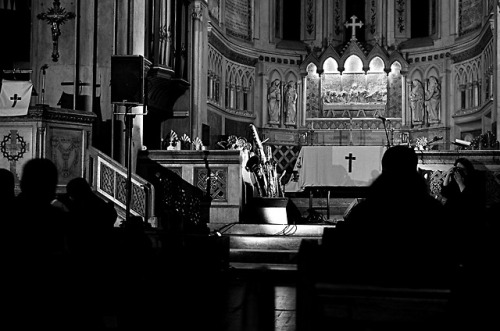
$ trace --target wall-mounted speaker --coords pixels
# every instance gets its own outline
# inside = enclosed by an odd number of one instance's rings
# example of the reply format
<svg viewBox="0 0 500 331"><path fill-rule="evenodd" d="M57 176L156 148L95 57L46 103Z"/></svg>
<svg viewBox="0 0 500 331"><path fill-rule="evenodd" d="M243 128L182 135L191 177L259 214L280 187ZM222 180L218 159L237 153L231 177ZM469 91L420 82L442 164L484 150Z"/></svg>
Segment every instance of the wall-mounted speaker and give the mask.
<svg viewBox="0 0 500 331"><path fill-rule="evenodd" d="M114 104L129 105L138 106L147 104L147 93L146 89L147 83L146 81L149 70L151 66L151 62L140 55L113 55L111 58L111 102Z"/></svg>

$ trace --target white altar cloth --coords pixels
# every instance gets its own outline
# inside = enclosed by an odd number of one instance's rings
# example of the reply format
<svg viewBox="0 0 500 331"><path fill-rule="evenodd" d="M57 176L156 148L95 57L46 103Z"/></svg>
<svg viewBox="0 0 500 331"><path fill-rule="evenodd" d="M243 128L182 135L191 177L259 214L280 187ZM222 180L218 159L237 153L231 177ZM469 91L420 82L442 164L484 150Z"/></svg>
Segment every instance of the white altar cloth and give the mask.
<svg viewBox="0 0 500 331"><path fill-rule="evenodd" d="M285 186L285 192L303 191L307 187L344 186L368 186L378 177L381 172L381 160L386 148L383 146L304 146L301 150L294 168L298 173L298 181L293 183L291 182Z"/></svg>

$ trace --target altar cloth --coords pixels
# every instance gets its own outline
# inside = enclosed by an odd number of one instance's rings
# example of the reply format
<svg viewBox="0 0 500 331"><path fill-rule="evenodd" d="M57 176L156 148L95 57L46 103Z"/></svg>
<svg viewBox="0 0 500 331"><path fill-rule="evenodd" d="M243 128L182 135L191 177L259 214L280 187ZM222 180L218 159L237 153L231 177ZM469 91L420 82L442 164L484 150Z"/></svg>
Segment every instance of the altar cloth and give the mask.
<svg viewBox="0 0 500 331"><path fill-rule="evenodd" d="M303 146L297 159L294 169L298 174L298 180L293 183L288 183L285 187L285 192L303 191L306 187L363 186L369 186L380 174L382 169L381 164L381 160L386 148L383 146Z"/></svg>

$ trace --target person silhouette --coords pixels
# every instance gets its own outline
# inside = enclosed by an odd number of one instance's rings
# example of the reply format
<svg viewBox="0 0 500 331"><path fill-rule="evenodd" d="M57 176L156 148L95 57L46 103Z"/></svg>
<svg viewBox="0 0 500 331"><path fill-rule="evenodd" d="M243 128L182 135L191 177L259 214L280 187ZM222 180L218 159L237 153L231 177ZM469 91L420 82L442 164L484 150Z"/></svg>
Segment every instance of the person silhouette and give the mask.
<svg viewBox="0 0 500 331"><path fill-rule="evenodd" d="M4 215L4 216L9 215L4 213L9 213L11 209L12 203L15 197L15 179L14 174L10 171L4 168L0 168L0 209Z"/></svg>
<svg viewBox="0 0 500 331"><path fill-rule="evenodd" d="M343 281L369 283L373 285L402 286L448 286L454 266L447 234L449 224L442 204L430 195L425 181L417 170L418 159L413 149L401 145L388 148L382 157L382 172L369 187L367 197L353 207L349 213L333 232L335 237L324 236L327 248L330 243L336 251L335 270L340 270L338 277Z"/></svg>
<svg viewBox="0 0 500 331"><path fill-rule="evenodd" d="M69 236L69 247L74 259L76 273L84 295L93 301L92 307L87 310L85 320L95 323L102 323L102 316L109 314L110 309L114 309L113 297L117 291L113 284L115 278L120 277L116 271L116 264L113 257L117 250L115 250L116 242L114 234L114 225L117 219L117 213L112 202L106 201L95 193L86 179L81 177L70 179L66 186L66 195L61 199L67 207L71 221Z"/></svg>
<svg viewBox="0 0 500 331"><path fill-rule="evenodd" d="M5 291L9 309L3 311L6 315L6 319L20 329L30 329L47 328L53 330L71 329L77 312L74 305L77 299L73 297L72 288L72 275L69 259L69 252L67 244L67 229L68 221L65 213L50 204L56 194L58 179L58 171L55 165L51 160L44 158L35 158L27 161L23 167L20 182L21 191L12 203L13 216L5 224L6 232L10 234L7 239L8 255L5 264L4 275L8 280L8 285Z"/></svg>

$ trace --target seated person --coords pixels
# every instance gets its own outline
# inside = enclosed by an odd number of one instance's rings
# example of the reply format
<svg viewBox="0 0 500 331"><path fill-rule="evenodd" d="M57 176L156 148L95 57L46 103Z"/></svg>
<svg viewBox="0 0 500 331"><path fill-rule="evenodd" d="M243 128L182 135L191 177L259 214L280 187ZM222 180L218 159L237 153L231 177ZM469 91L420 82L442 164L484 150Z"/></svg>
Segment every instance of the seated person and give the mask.
<svg viewBox="0 0 500 331"><path fill-rule="evenodd" d="M336 253L332 257L332 271L335 279L342 282L367 283L377 285L420 287L425 286L449 286L450 274L455 262L452 258L448 238L448 222L442 204L432 197L424 180L417 171L417 157L413 149L403 146L393 146L386 151L382 159L382 172L369 188L368 197L355 205L342 223L341 221L333 231L325 231L323 244L326 249Z"/></svg>

